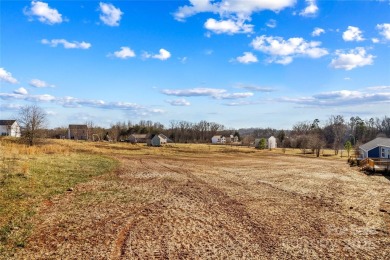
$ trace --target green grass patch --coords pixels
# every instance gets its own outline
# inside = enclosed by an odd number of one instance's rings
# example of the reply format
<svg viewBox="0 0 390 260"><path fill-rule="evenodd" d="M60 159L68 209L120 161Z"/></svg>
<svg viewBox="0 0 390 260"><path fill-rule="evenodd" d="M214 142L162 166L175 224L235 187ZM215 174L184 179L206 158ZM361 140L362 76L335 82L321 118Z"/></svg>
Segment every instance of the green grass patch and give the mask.
<svg viewBox="0 0 390 260"><path fill-rule="evenodd" d="M85 182L96 176L112 171L119 164L116 160L99 155L80 153L71 153L67 155L49 154L37 155L28 159L23 162L23 167L11 166L1 169L0 176L0 255L12 254L15 249L26 245L26 241L32 229L31 220L38 207L43 201L51 198L52 196L66 192L68 188L73 187L78 183Z"/></svg>

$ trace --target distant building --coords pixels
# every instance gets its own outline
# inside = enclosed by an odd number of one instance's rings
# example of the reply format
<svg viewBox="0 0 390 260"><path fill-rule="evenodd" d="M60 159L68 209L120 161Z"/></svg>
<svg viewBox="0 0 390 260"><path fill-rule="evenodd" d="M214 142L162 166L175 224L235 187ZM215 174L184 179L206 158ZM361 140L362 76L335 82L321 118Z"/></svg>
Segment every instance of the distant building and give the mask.
<svg viewBox="0 0 390 260"><path fill-rule="evenodd" d="M276 139L274 136L272 136L268 138L268 149L272 149L277 148L277 144Z"/></svg>
<svg viewBox="0 0 390 260"><path fill-rule="evenodd" d="M359 150L360 156L362 159L369 158L373 158L390 159L390 138L381 137L377 137L379 138L376 138L371 141L359 146Z"/></svg>
<svg viewBox="0 0 390 260"><path fill-rule="evenodd" d="M238 143L239 141L239 140L238 136L237 136L230 135L226 137L226 143Z"/></svg>
<svg viewBox="0 0 390 260"><path fill-rule="evenodd" d="M153 146L160 146L167 143L168 142L168 138L164 135L163 134L159 134L157 135L156 135L151 139L150 144Z"/></svg>
<svg viewBox="0 0 390 260"><path fill-rule="evenodd" d="M86 125L69 125L68 132L68 139L79 140L88 140L89 136L88 135L88 126Z"/></svg>
<svg viewBox="0 0 390 260"><path fill-rule="evenodd" d="M21 137L21 132L20 127L16 120L0 120L0 135L2 136Z"/></svg>
<svg viewBox="0 0 390 260"><path fill-rule="evenodd" d="M213 144L225 144L226 142L226 137L225 137L221 135L214 135L211 140Z"/></svg>
<svg viewBox="0 0 390 260"><path fill-rule="evenodd" d="M147 143L148 139L148 135L146 134L131 134L128 139L129 142L132 143Z"/></svg>

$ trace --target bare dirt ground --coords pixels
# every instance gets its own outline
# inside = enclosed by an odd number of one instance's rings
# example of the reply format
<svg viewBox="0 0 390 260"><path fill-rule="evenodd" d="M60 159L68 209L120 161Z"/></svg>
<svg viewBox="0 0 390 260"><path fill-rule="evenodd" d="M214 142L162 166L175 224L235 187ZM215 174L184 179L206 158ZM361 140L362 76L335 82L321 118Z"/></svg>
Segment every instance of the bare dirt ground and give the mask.
<svg viewBox="0 0 390 260"><path fill-rule="evenodd" d="M389 259L390 251L390 178L382 176L368 176L348 166L345 161L333 161L265 153L243 153L207 154L194 156L184 153L173 156L139 155L115 155L122 163L120 169L109 175L99 177L90 182L75 186L74 190L44 203L35 218L33 233L26 248L20 250L14 257L20 259L203 259L209 258L286 259L319 258L342 259Z"/></svg>

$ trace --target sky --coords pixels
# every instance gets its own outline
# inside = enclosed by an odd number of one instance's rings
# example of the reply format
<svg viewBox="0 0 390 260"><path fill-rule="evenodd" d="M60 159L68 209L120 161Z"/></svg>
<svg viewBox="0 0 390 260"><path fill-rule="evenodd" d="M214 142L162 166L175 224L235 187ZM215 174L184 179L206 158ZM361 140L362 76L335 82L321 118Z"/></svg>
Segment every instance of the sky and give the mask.
<svg viewBox="0 0 390 260"><path fill-rule="evenodd" d="M220 123L228 128L265 127L289 129L297 122L318 119L324 124L331 115L358 116L365 118L389 116L390 108L390 1L386 1L252 0L131 1L60 1L34 1L0 0L0 119L15 119L21 106L36 104L47 113L48 127L58 127L89 122L104 127L120 122L149 120L169 126L169 122L182 120L193 122L204 120Z"/></svg>

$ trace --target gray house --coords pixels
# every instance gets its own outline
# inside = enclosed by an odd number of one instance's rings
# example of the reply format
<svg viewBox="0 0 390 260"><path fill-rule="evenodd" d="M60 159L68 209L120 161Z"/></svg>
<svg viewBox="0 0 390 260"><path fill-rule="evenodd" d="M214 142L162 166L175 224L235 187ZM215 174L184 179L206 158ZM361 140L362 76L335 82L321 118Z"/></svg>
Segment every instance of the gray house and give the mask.
<svg viewBox="0 0 390 260"><path fill-rule="evenodd" d="M371 141L360 146L359 145L359 150L360 156L362 159L369 158L373 158L390 159L390 138L380 137L378 137Z"/></svg>
<svg viewBox="0 0 390 260"><path fill-rule="evenodd" d="M159 135L155 135L151 140L151 146L160 146L167 143L168 142L168 138L165 135L161 134L157 134Z"/></svg>

